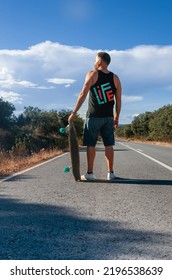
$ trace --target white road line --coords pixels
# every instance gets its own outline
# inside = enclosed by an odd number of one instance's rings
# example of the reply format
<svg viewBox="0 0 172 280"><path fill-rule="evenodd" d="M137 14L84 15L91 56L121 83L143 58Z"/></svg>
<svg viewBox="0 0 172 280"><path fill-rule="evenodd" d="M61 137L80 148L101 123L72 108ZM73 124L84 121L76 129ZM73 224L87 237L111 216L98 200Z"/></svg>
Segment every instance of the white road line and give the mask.
<svg viewBox="0 0 172 280"><path fill-rule="evenodd" d="M142 152L144 151L140 149L139 149L136 150Z"/></svg>
<svg viewBox="0 0 172 280"><path fill-rule="evenodd" d="M160 165L171 171L172 171L172 167L168 166L170 165L165 164L162 162L157 160L152 157L151 157L144 153L140 151L138 150L140 149L135 149L130 147L130 146L120 142L118 143L138 153L146 157Z"/></svg>
<svg viewBox="0 0 172 280"><path fill-rule="evenodd" d="M68 154L69 153L65 153L63 154L62 154L46 161L39 164L33 166L22 171L18 172L6 177L1 180L0 179L0 183L1 183L8 180L12 179L12 178L22 174L33 169L45 164L46 164L52 161L57 159L58 158L62 157Z"/></svg>

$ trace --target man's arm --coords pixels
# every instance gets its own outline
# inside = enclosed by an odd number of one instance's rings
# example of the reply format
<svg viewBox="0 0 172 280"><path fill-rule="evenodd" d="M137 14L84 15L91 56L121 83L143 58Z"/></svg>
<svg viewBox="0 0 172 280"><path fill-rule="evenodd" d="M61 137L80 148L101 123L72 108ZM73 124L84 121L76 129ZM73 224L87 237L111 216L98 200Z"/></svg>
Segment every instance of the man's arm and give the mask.
<svg viewBox="0 0 172 280"><path fill-rule="evenodd" d="M114 75L114 82L117 90L116 91L115 96L116 100L116 104L115 109L116 109L114 119L114 126L115 128L118 127L119 117L121 109L121 102L122 90L121 83L117 75Z"/></svg>
<svg viewBox="0 0 172 280"><path fill-rule="evenodd" d="M81 91L78 98L74 109L71 115L69 116L68 121L69 122L73 121L73 119L74 119L77 112L80 108L85 100L88 93L88 92L93 84L94 84L95 76L95 71L92 71L88 72L88 73L86 77L85 82Z"/></svg>

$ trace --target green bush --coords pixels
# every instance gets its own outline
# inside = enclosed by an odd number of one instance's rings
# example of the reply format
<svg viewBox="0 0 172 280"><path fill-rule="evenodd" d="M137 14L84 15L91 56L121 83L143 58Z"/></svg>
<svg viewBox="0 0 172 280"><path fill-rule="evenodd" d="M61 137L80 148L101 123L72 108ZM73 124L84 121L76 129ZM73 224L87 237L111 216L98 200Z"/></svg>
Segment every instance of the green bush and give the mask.
<svg viewBox="0 0 172 280"><path fill-rule="evenodd" d="M121 126L116 130L116 135L119 137L132 138L136 138L146 140L163 141L168 142L172 142L172 105L167 105L153 112L146 112L141 114L134 118L134 119L131 124L127 125Z"/></svg>

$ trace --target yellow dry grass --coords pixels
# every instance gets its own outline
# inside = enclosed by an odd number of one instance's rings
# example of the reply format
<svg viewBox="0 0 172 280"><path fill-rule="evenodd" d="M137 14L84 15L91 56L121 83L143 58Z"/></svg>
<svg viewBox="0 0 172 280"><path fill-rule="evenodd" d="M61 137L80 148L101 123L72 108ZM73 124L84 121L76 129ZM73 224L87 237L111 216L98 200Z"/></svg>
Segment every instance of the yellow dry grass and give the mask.
<svg viewBox="0 0 172 280"><path fill-rule="evenodd" d="M21 157L12 158L8 158L4 155L1 152L0 167L0 178L2 178L16 172L18 172L25 169L33 166L44 161L52 158L63 153L63 150L53 149L48 151L46 150L42 150L38 153L32 154L31 156L25 157L19 158Z"/></svg>

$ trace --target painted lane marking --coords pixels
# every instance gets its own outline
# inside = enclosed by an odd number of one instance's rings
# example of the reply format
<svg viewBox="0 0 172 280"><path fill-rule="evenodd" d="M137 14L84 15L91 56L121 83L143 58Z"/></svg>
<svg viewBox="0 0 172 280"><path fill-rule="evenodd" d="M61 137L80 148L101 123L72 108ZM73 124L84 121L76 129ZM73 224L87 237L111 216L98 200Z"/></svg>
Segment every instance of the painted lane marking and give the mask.
<svg viewBox="0 0 172 280"><path fill-rule="evenodd" d="M46 161L33 166L24 170L13 174L6 177L1 180L0 179L0 183L1 183L8 180L12 179L12 178L22 174L33 169L48 163L52 161L57 159L58 158L62 157L68 154L69 153L65 153L63 154L62 154Z"/></svg>
<svg viewBox="0 0 172 280"><path fill-rule="evenodd" d="M138 150L137 151L142 152L144 151L140 149L136 149Z"/></svg>
<svg viewBox="0 0 172 280"><path fill-rule="evenodd" d="M152 157L151 157L144 153L140 151L138 150L140 149L135 149L130 147L129 145L125 145L124 143L118 143L120 144L126 147L127 147L132 150L146 157L160 165L171 171L172 171L172 167L170 167L169 165L162 163L164 162L159 161Z"/></svg>

